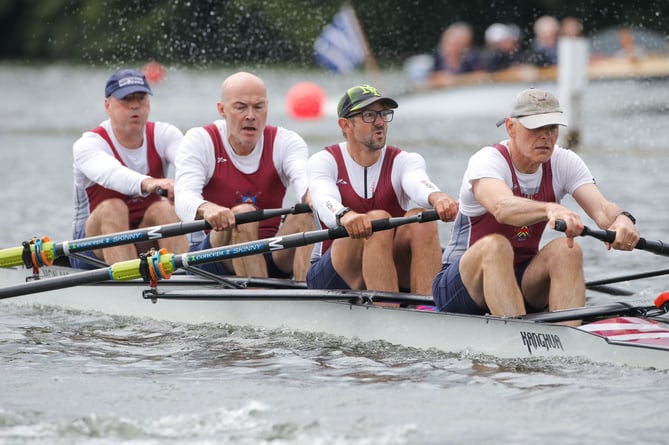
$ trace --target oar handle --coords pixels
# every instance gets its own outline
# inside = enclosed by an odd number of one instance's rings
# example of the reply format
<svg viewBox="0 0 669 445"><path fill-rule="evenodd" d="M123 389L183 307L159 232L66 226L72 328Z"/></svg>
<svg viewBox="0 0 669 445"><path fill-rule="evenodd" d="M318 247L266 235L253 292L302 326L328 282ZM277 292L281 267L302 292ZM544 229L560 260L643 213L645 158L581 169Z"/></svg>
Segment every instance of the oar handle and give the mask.
<svg viewBox="0 0 669 445"><path fill-rule="evenodd" d="M292 214L311 213L311 208L308 204L300 203L288 209L263 209L246 212L235 215L235 220L236 224L240 224L262 220L287 214Z"/></svg>
<svg viewBox="0 0 669 445"><path fill-rule="evenodd" d="M665 245L662 241L647 240L643 238L640 238L635 248L636 249L649 251L661 255L669 256L669 246ZM585 226L580 236L590 236L604 242L611 243L615 242L616 233L615 231L605 230L594 230ZM566 223L562 220L556 220L555 229L562 232L566 231Z"/></svg>

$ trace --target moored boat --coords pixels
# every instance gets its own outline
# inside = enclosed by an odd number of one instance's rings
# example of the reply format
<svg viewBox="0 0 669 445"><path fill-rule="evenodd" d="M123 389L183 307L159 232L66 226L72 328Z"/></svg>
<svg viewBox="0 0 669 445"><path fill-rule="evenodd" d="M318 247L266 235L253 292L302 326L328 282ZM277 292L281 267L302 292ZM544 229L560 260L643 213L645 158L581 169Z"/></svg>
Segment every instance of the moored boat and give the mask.
<svg viewBox="0 0 669 445"><path fill-rule="evenodd" d="M206 323L244 325L270 329L285 329L323 333L368 341L382 340L394 344L461 354L481 354L507 359L525 359L532 358L580 360L648 368L669 369L669 325L662 309L618 303L533 315L522 318L509 318L434 312L430 306L431 298L413 294L306 289L304 284L288 280L232 278L216 284L206 278L176 273L170 280L163 281L154 289L141 280L88 284L3 299L0 304L49 305L84 311L101 311L108 314L150 318L183 323ZM35 278L30 271L22 267L0 268L0 282L3 286L20 284ZM40 269L41 281L55 280L82 272L66 267L53 266ZM569 327L555 322L582 319L585 323L579 328Z"/></svg>

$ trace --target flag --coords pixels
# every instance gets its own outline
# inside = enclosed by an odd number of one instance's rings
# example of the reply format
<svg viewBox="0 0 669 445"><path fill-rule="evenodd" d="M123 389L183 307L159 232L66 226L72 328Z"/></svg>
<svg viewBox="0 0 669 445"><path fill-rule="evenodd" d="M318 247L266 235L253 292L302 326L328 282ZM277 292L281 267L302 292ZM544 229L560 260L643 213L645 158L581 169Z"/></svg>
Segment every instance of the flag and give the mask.
<svg viewBox="0 0 669 445"><path fill-rule="evenodd" d="M350 5L345 5L335 16L332 22L326 26L314 44L314 55L317 63L325 68L334 72L347 72L354 69L365 61L368 55L367 44L354 10Z"/></svg>

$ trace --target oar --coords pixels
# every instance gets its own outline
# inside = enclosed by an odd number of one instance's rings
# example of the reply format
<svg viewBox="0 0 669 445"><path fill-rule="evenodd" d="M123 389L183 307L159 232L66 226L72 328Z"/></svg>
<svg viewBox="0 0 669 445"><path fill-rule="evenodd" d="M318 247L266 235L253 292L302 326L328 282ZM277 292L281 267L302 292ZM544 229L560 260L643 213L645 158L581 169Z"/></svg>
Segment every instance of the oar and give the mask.
<svg viewBox="0 0 669 445"><path fill-rule="evenodd" d="M587 318L610 316L643 316L647 315L649 311L658 311L658 315L665 312L655 306L641 307L619 302L602 305L567 309L550 312L545 312L529 314L522 316L522 319L545 322L559 322L575 320L579 320Z"/></svg>
<svg viewBox="0 0 669 445"><path fill-rule="evenodd" d="M636 249L649 251L660 255L669 256L669 245L665 245L665 242L659 241L647 240L643 238L640 238L637 244L634 248ZM594 230L585 226L580 236L590 236L608 243L613 243L615 240L616 232L607 230ZM557 220L555 224L555 230L564 232L566 230L566 226L565 222L561 220Z"/></svg>
<svg viewBox="0 0 669 445"><path fill-rule="evenodd" d="M613 283L629 281L638 279L649 278L669 274L669 269L664 269L644 273L634 274L611 278L597 280L588 282L587 285L594 286L598 286Z"/></svg>
<svg viewBox="0 0 669 445"><path fill-rule="evenodd" d="M332 240L349 236L344 227L333 228L293 234L181 254L177 255L157 251L144 255L140 258L116 263L106 268L87 271L65 276L33 281L28 283L0 288L0 299L106 281L123 281L142 278L146 281L169 278L174 271L181 267L192 266L240 257L303 246L328 240ZM433 221L439 219L435 209L406 217L385 218L372 221L372 232L392 229L408 223Z"/></svg>
<svg viewBox="0 0 669 445"><path fill-rule="evenodd" d="M203 219L185 223L176 223L133 230L57 243L42 240L20 247L8 248L0 250L0 267L11 267L38 262L37 266L48 265L52 264L55 259L63 255L68 256L76 253L121 245L161 239L209 229L212 227ZM282 215L289 214L310 213L311 209L308 204L298 204L289 208L256 210L235 215L236 224L240 224L262 220Z"/></svg>

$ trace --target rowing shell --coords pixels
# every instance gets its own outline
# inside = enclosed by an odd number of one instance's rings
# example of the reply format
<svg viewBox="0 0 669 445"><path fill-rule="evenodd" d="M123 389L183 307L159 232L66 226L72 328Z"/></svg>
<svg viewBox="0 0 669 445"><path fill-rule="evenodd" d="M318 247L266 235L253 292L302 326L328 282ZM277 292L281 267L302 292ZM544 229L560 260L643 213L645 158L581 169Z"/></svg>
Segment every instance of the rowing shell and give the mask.
<svg viewBox="0 0 669 445"><path fill-rule="evenodd" d="M669 370L669 324L663 322L661 316L624 316L635 313L626 305L618 303L607 306L576 309L571 318L591 319L590 314L623 314L615 317L584 324L580 329L549 322L561 320L558 313L536 314L526 319L444 313L430 311L430 298L419 295L331 290L309 290L301 283L285 280L233 278L229 281L239 289L225 288L201 277L183 274L161 283L158 289L151 290L147 283L138 280L85 285L3 300L0 304L51 305L85 311L99 311L114 315L145 317L175 322L247 325L270 329L291 329L308 332L319 332L367 341L380 340L399 345L469 355L486 355L504 359L555 358ZM0 268L0 285L12 285L24 282L31 273L22 267ZM42 279L75 273L73 269L55 266L41 269ZM397 300L401 305L383 304Z"/></svg>

